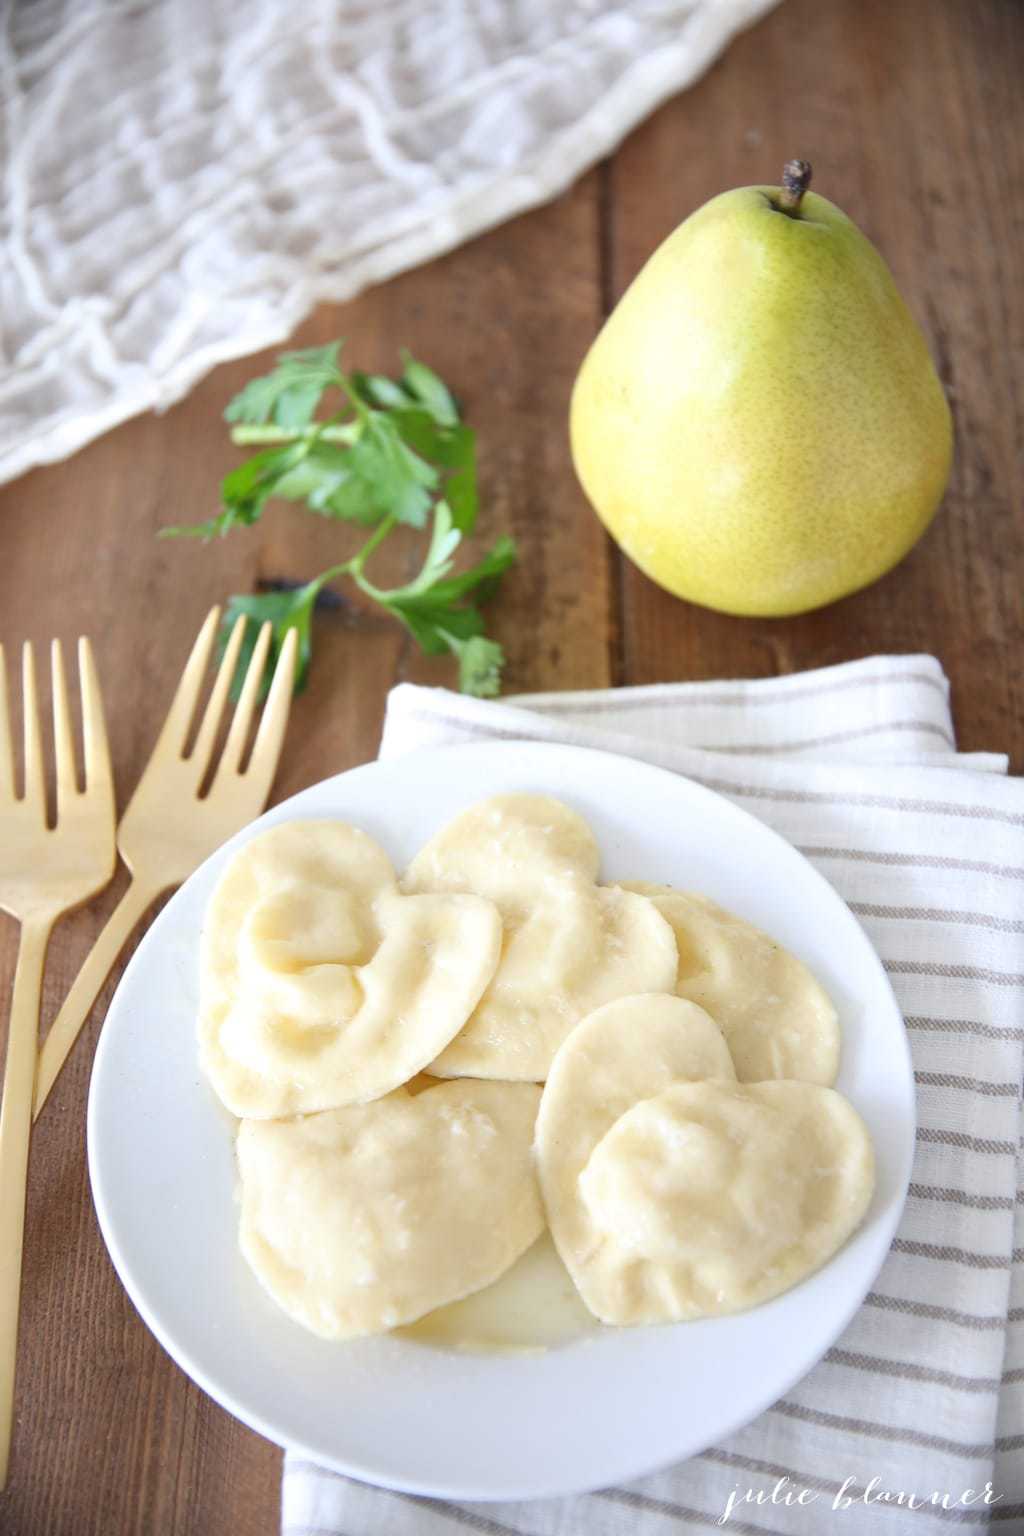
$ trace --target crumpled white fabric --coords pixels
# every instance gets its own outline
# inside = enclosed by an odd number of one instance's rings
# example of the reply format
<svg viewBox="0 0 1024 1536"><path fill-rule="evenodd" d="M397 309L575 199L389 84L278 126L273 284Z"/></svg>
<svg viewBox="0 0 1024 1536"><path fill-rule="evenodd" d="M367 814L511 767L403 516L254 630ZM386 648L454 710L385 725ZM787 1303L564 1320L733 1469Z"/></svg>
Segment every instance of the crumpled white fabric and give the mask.
<svg viewBox="0 0 1024 1536"><path fill-rule="evenodd" d="M0 209L0 481L61 457L135 413L172 404L217 363L282 342L318 301L347 299L365 286L435 256L511 215L554 196L610 150L647 112L699 76L734 35L778 0L287 0L36 0L0 8L0 99L6 172Z"/></svg>

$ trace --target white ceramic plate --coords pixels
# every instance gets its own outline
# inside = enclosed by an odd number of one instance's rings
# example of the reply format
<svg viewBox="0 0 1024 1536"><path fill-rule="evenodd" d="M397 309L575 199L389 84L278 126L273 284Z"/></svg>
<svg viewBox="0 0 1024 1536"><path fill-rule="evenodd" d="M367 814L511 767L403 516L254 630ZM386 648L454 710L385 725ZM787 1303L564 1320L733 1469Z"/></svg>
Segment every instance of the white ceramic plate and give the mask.
<svg viewBox="0 0 1024 1536"><path fill-rule="evenodd" d="M139 946L111 1006L95 1059L88 1115L89 1164L99 1223L117 1271L144 1321L183 1370L231 1413L269 1438L367 1482L446 1498L509 1499L558 1495L612 1485L696 1454L744 1424L781 1396L822 1356L858 1307L886 1255L904 1202L913 1149L915 1092L904 1026L882 966L857 921L826 881L778 835L716 794L663 770L609 754L541 744L495 743L440 749L354 770L315 786L268 813L207 862L173 898ZM877 1151L878 1188L863 1228L821 1272L767 1305L738 1316L659 1328L615 1330L535 1356L459 1355L391 1337L327 1344L294 1325L265 1295L237 1252L232 1125L199 1073L195 1032L198 939L206 901L229 852L265 825L300 816L350 819L380 841L400 868L447 819L479 797L513 789L551 793L573 805L593 826L603 851L605 879L641 878L700 890L766 929L811 965L839 1006L844 1040L840 1086L866 1119Z"/></svg>

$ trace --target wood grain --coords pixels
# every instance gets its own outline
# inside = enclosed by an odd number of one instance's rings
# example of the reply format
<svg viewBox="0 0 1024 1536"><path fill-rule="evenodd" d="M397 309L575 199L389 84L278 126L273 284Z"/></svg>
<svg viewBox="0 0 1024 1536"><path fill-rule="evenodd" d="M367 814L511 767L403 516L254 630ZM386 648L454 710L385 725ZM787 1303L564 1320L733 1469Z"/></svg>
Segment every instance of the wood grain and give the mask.
<svg viewBox="0 0 1024 1536"><path fill-rule="evenodd" d="M787 0L690 91L669 104L565 197L345 306L322 308L294 338L302 346L342 336L361 367L389 369L406 343L453 381L481 438L485 536L513 530L523 557L493 608L493 627L510 653L509 690L784 672L882 650L937 652L951 676L962 746L1009 750L1024 764L1020 674L1024 412L1024 298L1014 264L1024 243L1024 15L1015 0L832 0ZM770 179L794 153L814 161L817 187L844 207L880 245L929 337L955 404L958 439L955 477L941 516L915 553L879 585L813 616L771 622L730 619L670 599L613 552L575 486L564 425L572 376L603 314L670 228L708 196L730 185ZM32 1156L18 1416L10 1486L0 1500L3 1536L270 1536L278 1525L279 1453L210 1403L171 1363L135 1316L106 1258L89 1198L83 1135L89 1062L109 986L41 1121ZM219 417L225 402L264 360L250 359L218 369L172 412L131 422L74 457L0 490L0 639L94 636L104 687L122 804L143 765L192 634L212 601L268 578L306 578L348 549L348 533L284 507L258 527L210 547L156 541L160 525L209 515L219 476L236 460ZM398 679L451 683L450 665L420 659L389 623L355 601L319 616L312 685L296 705L276 798L375 754L386 690ZM49 1019L120 887L58 929L48 970L44 1017ZM412 535L382 555L383 576L411 572L418 548ZM10 984L15 932L0 929L0 977Z"/></svg>

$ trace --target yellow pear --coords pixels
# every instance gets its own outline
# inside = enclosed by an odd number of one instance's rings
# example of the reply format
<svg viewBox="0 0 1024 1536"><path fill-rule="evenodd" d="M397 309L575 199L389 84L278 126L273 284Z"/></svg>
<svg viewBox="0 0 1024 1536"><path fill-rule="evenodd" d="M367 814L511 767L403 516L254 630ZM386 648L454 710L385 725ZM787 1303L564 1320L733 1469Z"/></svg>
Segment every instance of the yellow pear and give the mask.
<svg viewBox="0 0 1024 1536"><path fill-rule="evenodd" d="M952 429L949 409L923 338L879 253L850 219L825 198L807 191L811 166L796 160L787 164L782 187L754 186L723 193L696 211L654 253L612 313L583 363L571 401L571 445L577 473L597 513L628 556L651 578L678 596L737 615L784 615L810 610L868 584L896 564L923 533L941 500L951 467Z"/></svg>

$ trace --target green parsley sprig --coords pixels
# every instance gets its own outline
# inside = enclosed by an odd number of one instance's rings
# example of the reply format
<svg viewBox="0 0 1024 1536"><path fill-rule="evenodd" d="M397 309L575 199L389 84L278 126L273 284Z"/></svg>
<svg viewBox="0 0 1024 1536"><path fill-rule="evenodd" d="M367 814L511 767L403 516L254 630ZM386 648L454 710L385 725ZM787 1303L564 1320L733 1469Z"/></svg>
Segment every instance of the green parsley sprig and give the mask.
<svg viewBox="0 0 1024 1536"><path fill-rule="evenodd" d="M341 369L340 344L282 354L271 374L251 380L224 411L234 443L258 449L221 481L221 511L207 522L162 530L165 535L210 539L257 522L271 498L300 502L319 515L373 529L357 553L295 589L231 596L225 607L221 644L240 614L259 621L248 629L250 653L260 622L272 623L272 664L289 630L296 628L300 642L296 689L304 685L312 653L312 619L317 600L327 584L347 576L364 595L398 618L426 654L455 654L461 691L485 697L498 695L504 658L501 646L486 637L481 607L517 556L513 539L503 535L478 563L456 574L455 553L475 525L478 507L475 434L464 423L455 400L437 374L405 352L399 379ZM379 588L367 573L368 561L382 542L400 525L431 530L421 570L411 581L397 588ZM316 418L326 398L336 406L332 413ZM243 675L249 652L241 657L236 678Z"/></svg>

